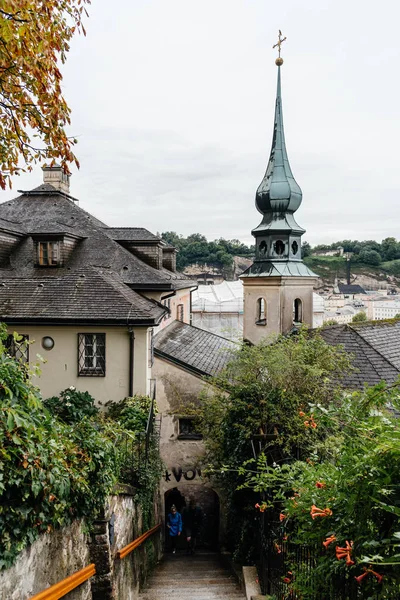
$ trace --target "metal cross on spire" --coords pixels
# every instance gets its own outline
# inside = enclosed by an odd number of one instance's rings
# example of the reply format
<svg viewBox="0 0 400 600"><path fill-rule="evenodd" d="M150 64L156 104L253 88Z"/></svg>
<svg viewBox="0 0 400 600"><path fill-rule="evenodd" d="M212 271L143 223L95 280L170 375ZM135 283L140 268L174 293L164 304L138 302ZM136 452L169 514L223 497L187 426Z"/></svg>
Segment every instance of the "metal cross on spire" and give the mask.
<svg viewBox="0 0 400 600"><path fill-rule="evenodd" d="M280 29L279 31L278 41L273 47L273 49L278 48L278 57L275 62L279 66L283 64L283 60L281 57L281 46L283 42L287 39L286 37L282 37L282 33Z"/></svg>

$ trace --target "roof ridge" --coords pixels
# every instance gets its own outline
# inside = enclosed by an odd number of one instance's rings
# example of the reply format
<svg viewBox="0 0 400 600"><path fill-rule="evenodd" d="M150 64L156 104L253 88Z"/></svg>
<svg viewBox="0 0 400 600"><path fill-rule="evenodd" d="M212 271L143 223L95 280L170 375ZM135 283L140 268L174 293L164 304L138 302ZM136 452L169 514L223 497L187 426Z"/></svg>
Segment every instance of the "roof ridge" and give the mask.
<svg viewBox="0 0 400 600"><path fill-rule="evenodd" d="M357 331L357 328L352 327L351 324L347 324L351 331L355 332L362 341L375 351L380 356L398 372L400 372L397 366L393 364L391 360L383 354L367 340ZM377 372L375 368L374 366L375 371Z"/></svg>

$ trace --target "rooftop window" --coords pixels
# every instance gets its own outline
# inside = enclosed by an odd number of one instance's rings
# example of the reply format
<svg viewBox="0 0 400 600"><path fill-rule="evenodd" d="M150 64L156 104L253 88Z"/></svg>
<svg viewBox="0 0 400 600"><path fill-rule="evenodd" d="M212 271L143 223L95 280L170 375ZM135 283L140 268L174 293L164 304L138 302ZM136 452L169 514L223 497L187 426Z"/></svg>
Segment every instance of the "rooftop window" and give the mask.
<svg viewBox="0 0 400 600"><path fill-rule="evenodd" d="M38 264L41 266L58 266L60 262L60 245L59 241L45 241L41 242L38 242Z"/></svg>

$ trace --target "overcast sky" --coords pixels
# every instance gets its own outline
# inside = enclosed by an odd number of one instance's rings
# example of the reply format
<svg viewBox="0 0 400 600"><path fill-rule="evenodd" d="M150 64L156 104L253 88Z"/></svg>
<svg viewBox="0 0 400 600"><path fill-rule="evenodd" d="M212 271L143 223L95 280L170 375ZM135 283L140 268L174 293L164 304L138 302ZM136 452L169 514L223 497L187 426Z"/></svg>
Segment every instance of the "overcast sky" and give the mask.
<svg viewBox="0 0 400 600"><path fill-rule="evenodd" d="M155 232L173 230L184 235L199 231L209 239L221 237L253 241L250 232L260 221L253 198L267 166L272 136L277 70L273 48L279 27L288 40L283 44L282 90L286 143L293 173L303 192L303 202L295 218L307 231L303 238L313 244L345 239L381 239L388 236L400 237L400 171L399 167L400 111L400 2L396 0L175 0L119 0L111 5L109 0L92 0L86 36L75 37L64 72L64 92L73 112L71 132L80 139L76 151L82 167L71 179L71 193L80 199L80 206L112 226L143 226ZM13 179L13 192L0 192L0 201L16 196L16 189L30 189L42 183L40 166L32 174Z"/></svg>

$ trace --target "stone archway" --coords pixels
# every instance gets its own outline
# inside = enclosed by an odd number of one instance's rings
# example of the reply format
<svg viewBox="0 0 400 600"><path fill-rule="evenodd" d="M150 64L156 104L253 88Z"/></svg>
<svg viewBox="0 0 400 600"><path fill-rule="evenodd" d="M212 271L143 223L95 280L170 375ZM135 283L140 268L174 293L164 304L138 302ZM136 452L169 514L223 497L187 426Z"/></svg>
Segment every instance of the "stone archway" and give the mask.
<svg viewBox="0 0 400 600"><path fill-rule="evenodd" d="M202 519L197 541L197 548L203 550L209 550L213 551L218 549L220 516L220 503L218 494L212 489L204 485L180 484L179 486L168 490L164 493L165 516L166 523L168 513L172 504L176 505L178 511L181 512L185 506L189 504L190 498L193 497L197 506L201 509ZM185 539L183 535L181 540L179 540L178 548L185 548ZM166 540L168 544L168 534Z"/></svg>

